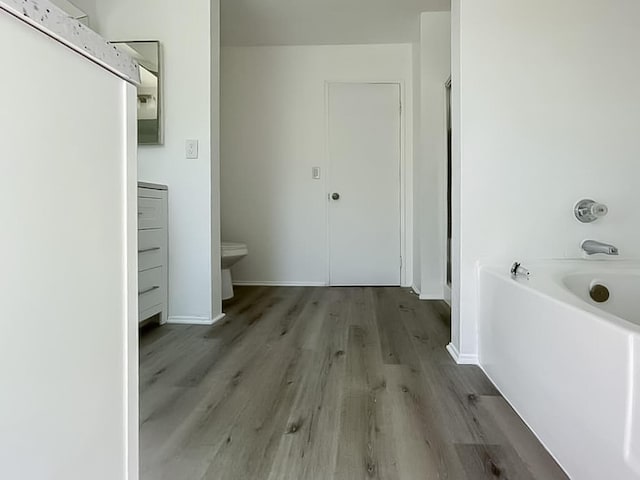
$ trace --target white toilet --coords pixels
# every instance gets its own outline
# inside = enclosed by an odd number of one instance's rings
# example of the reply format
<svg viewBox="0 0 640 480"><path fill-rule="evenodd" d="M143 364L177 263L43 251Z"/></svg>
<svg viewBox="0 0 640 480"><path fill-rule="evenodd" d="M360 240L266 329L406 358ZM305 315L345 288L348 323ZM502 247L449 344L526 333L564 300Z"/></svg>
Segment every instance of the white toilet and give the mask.
<svg viewBox="0 0 640 480"><path fill-rule="evenodd" d="M234 265L248 254L248 249L246 244L242 243L222 242L221 245L221 257L222 279L222 299L225 300L232 298L234 296L232 279L231 274L231 269Z"/></svg>

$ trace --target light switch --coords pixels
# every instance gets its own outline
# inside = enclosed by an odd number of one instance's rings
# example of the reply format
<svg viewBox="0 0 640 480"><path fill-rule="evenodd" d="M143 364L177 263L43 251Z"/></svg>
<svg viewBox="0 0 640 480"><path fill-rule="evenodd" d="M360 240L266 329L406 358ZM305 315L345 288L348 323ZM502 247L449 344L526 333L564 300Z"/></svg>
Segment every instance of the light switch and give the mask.
<svg viewBox="0 0 640 480"><path fill-rule="evenodd" d="M198 140L186 140L185 151L186 149L186 158L189 159L198 159L199 157L199 149Z"/></svg>
<svg viewBox="0 0 640 480"><path fill-rule="evenodd" d="M320 167L313 167L312 170L312 178L315 180L319 180L321 177L321 171Z"/></svg>

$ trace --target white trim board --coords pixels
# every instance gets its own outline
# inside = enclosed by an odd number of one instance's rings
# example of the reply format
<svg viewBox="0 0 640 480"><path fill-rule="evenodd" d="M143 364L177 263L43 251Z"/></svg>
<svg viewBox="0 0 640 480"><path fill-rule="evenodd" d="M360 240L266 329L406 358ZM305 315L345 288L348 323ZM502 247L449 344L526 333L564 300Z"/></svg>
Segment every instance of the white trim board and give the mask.
<svg viewBox="0 0 640 480"><path fill-rule="evenodd" d="M451 295L452 295L451 288L449 285L445 285L444 288L444 300L450 307L452 302L451 299L452 298Z"/></svg>
<svg viewBox="0 0 640 480"><path fill-rule="evenodd" d="M170 316L167 322L168 324L185 325L193 325L212 326L220 321L227 315L223 313L213 318L208 317L190 316Z"/></svg>
<svg viewBox="0 0 640 480"><path fill-rule="evenodd" d="M424 294L420 294L419 297L420 300L444 300L444 295L441 293L426 293Z"/></svg>
<svg viewBox="0 0 640 480"><path fill-rule="evenodd" d="M137 183L138 159L137 130L138 126L137 115L137 90L133 85L125 84L125 109L127 118L125 131L126 137L126 161L123 171L126 176L126 200L124 207L126 221L125 230L126 245L125 254L125 269L128 285L126 311L126 322L123 326L126 336L126 349L123 362L126 369L128 378L124 387L126 396L127 428L126 444L127 464L127 480L138 480L140 468L139 424L139 337L138 282L139 278L138 265L138 193Z"/></svg>
<svg viewBox="0 0 640 480"><path fill-rule="evenodd" d="M477 355L465 354L460 354L456 346L451 343L449 343L446 348L449 353L454 360L458 365L479 365L479 360Z"/></svg>
<svg viewBox="0 0 640 480"><path fill-rule="evenodd" d="M446 301L446 297L445 293L441 292L429 292L423 293L414 285L410 287L413 291L419 298L419 299L424 301L433 300L442 300Z"/></svg>
<svg viewBox="0 0 640 480"><path fill-rule="evenodd" d="M448 189L448 160L449 148L447 135L448 124L450 120L447 108L447 97L448 91L451 85L451 74L445 83L443 88L444 116L445 134L442 139L445 154L443 158L440 160L442 164L441 181L442 188L441 192L441 205L445 208L441 208L440 223L441 234L440 239L440 245L442 254L442 272L443 300L451 306L451 288L448 284L447 274L448 264ZM453 253L451 250L451 263L453 258ZM453 248L453 240L450 247Z"/></svg>
<svg viewBox="0 0 640 480"><path fill-rule="evenodd" d="M326 287L329 285L325 282L292 282L270 281L234 281L233 284L235 286L271 286L288 287L286 286L295 287Z"/></svg>

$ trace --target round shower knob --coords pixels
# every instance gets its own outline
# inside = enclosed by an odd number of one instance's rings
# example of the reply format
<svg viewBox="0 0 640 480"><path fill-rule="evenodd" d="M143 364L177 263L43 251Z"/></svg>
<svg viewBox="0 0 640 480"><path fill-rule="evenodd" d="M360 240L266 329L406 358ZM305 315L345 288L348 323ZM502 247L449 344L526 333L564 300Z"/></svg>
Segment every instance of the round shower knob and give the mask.
<svg viewBox="0 0 640 480"><path fill-rule="evenodd" d="M589 223L593 222L599 218L608 214L608 208L605 204L598 203L590 199L584 199L577 203L574 209L574 214L579 221L583 223Z"/></svg>

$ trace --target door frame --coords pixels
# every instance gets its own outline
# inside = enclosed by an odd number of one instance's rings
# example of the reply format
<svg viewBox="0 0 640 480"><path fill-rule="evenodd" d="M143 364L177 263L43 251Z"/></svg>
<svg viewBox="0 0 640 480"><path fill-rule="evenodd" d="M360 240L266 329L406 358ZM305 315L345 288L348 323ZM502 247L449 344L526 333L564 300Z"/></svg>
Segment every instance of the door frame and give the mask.
<svg viewBox="0 0 640 480"><path fill-rule="evenodd" d="M410 143L407 137L407 117L407 113L411 107L407 101L406 89L404 80L362 80L325 80L325 150L324 154L325 172L323 183L325 195L325 214L326 236L325 240L326 284L331 286L331 262L330 239L331 231L328 192L331 178L331 166L329 148L329 127L330 87L334 84L371 84L394 85L399 86L400 102L400 156L399 160L400 224L400 255L401 259L400 272L400 286L407 287L412 283L413 257L413 190L412 186L413 168L412 156L407 153Z"/></svg>
<svg viewBox="0 0 640 480"><path fill-rule="evenodd" d="M442 182L443 187L443 204L446 208L441 212L443 229L443 237L442 241L444 246L443 253L443 276L442 280L444 301L451 307L451 292L453 284L453 242L449 243L448 233L449 211L449 194L453 200L453 192L448 192L449 178L448 168L449 156L453 159L452 145L450 148L447 136L449 123L453 126L451 115L452 78L451 74L443 85L443 91L445 107L444 119L445 125L445 150L446 154L444 158ZM447 272L449 261L451 266L451 283L449 283ZM451 204L451 226L453 229L453 208ZM451 185L453 188L453 181Z"/></svg>

